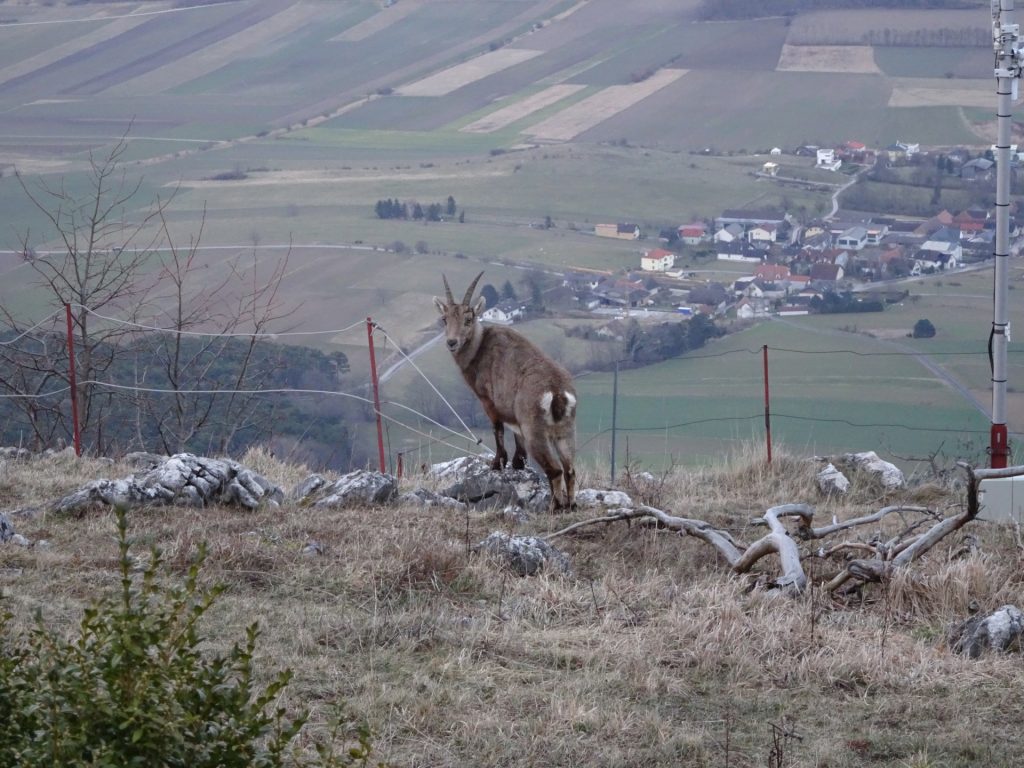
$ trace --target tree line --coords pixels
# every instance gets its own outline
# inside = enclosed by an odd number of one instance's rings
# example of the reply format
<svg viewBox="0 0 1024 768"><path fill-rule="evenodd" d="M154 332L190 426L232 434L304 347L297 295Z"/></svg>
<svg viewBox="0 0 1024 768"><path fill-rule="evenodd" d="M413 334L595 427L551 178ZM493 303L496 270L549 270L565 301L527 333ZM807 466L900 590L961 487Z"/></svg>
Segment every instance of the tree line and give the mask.
<svg viewBox="0 0 1024 768"><path fill-rule="evenodd" d="M455 198L450 194L444 204L436 202L425 205L415 201L405 202L394 199L381 199L376 202L375 209L376 216L381 219L387 219L441 221L443 216L454 217L457 209ZM464 211L459 214L459 221L464 222Z"/></svg>

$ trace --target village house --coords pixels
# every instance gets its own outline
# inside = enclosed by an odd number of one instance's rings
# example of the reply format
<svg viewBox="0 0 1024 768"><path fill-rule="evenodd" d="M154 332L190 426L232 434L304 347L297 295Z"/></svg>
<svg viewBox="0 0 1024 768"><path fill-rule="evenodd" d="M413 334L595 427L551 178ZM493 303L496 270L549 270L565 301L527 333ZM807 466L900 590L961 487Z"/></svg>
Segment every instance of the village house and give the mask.
<svg viewBox="0 0 1024 768"><path fill-rule="evenodd" d="M744 320L748 320L766 318L770 316L770 305L767 299L751 297L746 297L737 303L736 308L736 313L737 319Z"/></svg>
<svg viewBox="0 0 1024 768"><path fill-rule="evenodd" d="M641 258L641 268L644 271L657 272L666 272L674 266L675 256L674 252L659 248L648 250Z"/></svg>
<svg viewBox="0 0 1024 768"><path fill-rule="evenodd" d="M911 272L912 275L930 274L947 269L955 268L959 263L956 257L949 253L939 251L922 249L916 252L913 257L913 266Z"/></svg>
<svg viewBox="0 0 1024 768"><path fill-rule="evenodd" d="M819 148L816 152L816 168L833 171L838 171L842 164L842 160L836 157L836 153L834 149L830 148Z"/></svg>
<svg viewBox="0 0 1024 768"><path fill-rule="evenodd" d="M677 231L679 239L685 244L690 245L697 245L707 240L707 226L702 222L696 222L679 226Z"/></svg>
<svg viewBox="0 0 1024 768"><path fill-rule="evenodd" d="M919 143L909 143L898 141L886 147L886 152L888 157L891 162L908 159L921 152Z"/></svg>
<svg viewBox="0 0 1024 768"><path fill-rule="evenodd" d="M483 312L480 317L485 322L501 325L512 325L517 319L521 319L525 314L525 307L514 300L505 300Z"/></svg>
<svg viewBox="0 0 1024 768"><path fill-rule="evenodd" d="M602 281L594 291L594 295L600 300L602 304L625 307L637 307L645 303L649 303L649 294L642 283L620 278L609 277Z"/></svg>
<svg viewBox="0 0 1024 768"><path fill-rule="evenodd" d="M630 240L635 240L639 239L641 235L641 231L638 225L630 223L620 223L618 224L597 224L594 231L596 236Z"/></svg>
<svg viewBox="0 0 1024 768"><path fill-rule="evenodd" d="M762 264L755 269L754 273L754 277L770 283L775 283L788 281L790 274L790 270L788 266L775 264Z"/></svg>
<svg viewBox="0 0 1024 768"><path fill-rule="evenodd" d="M971 237L975 234L984 230L987 219L987 213L979 209L966 209L958 214L953 218L952 225L959 229L961 239L967 239Z"/></svg>
<svg viewBox="0 0 1024 768"><path fill-rule="evenodd" d="M868 243L868 231L866 227L860 226L853 226L842 232L836 240L836 245L841 248L845 248L853 250L862 250Z"/></svg>
<svg viewBox="0 0 1024 768"><path fill-rule="evenodd" d="M769 176L776 176L778 173L780 167L778 163L770 161L763 163L762 169L762 173Z"/></svg>
<svg viewBox="0 0 1024 768"><path fill-rule="evenodd" d="M777 232L777 227L769 223L752 225L745 233L748 242L755 243L772 243L776 242Z"/></svg>
<svg viewBox="0 0 1024 768"><path fill-rule="evenodd" d="M843 267L837 264L813 264L809 276L811 285L822 290L835 290L838 283L844 276L844 272Z"/></svg>
<svg viewBox="0 0 1024 768"><path fill-rule="evenodd" d="M779 227L787 223L786 212L772 209L764 210L728 209L723 211L721 215L715 219L715 229L722 229L733 223L746 227L761 224L772 224Z"/></svg>
<svg viewBox="0 0 1024 768"><path fill-rule="evenodd" d="M766 255L767 251L743 240L720 244L716 250L716 259L722 261L754 263L761 263Z"/></svg>
<svg viewBox="0 0 1024 768"><path fill-rule="evenodd" d="M744 233L744 226L738 223L732 223L716 231L712 239L716 243L731 243L736 241L743 237Z"/></svg>
<svg viewBox="0 0 1024 768"><path fill-rule="evenodd" d="M967 181L988 181L992 179L995 173L995 163L985 158L976 158L962 164L960 171L961 178Z"/></svg>

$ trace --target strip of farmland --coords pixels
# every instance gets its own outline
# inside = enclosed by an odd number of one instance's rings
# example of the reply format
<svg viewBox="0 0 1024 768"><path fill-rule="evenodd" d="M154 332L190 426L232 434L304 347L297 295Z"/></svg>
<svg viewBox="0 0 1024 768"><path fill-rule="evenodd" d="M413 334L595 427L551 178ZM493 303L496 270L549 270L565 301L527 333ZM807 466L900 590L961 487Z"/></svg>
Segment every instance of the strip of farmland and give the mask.
<svg viewBox="0 0 1024 768"><path fill-rule="evenodd" d="M538 139L554 141L567 141L645 99L686 74L687 70L673 69L663 69L641 82L629 85L611 86L561 111L524 132Z"/></svg>
<svg viewBox="0 0 1024 768"><path fill-rule="evenodd" d="M393 24L418 10L422 4L421 0L403 0L403 2L382 9L369 18L359 23L342 33L330 39L330 42L359 42L385 30Z"/></svg>
<svg viewBox="0 0 1024 768"><path fill-rule="evenodd" d="M547 107L585 88L585 85L561 84L549 87L515 103L502 108L463 127L460 131L475 133L490 133L504 128L513 123Z"/></svg>
<svg viewBox="0 0 1024 768"><path fill-rule="evenodd" d="M156 69L111 87L103 93L114 96L127 96L138 93L150 93L159 92L173 88L214 71L236 59L248 56L265 55L271 44L299 30L318 19L323 22L324 12L321 6L300 2L278 13L224 39L215 42L183 59L170 62Z"/></svg>
<svg viewBox="0 0 1024 768"><path fill-rule="evenodd" d="M51 65L67 57L112 39L148 21L148 18L119 18L87 33L4 68L0 70L0 84L4 83Z"/></svg>
<svg viewBox="0 0 1024 768"><path fill-rule="evenodd" d="M540 55L543 51L509 48L503 48L477 57L397 89L397 93L407 96L444 96L460 88Z"/></svg>
<svg viewBox="0 0 1024 768"><path fill-rule="evenodd" d="M894 78L892 93L888 103L888 107L900 107L953 106L991 108L994 100L992 83L988 80L982 80L935 78Z"/></svg>
<svg viewBox="0 0 1024 768"><path fill-rule="evenodd" d="M853 45L804 45L798 46L786 44L783 48L777 66L777 71L813 72L855 74L881 74L875 61L872 47Z"/></svg>

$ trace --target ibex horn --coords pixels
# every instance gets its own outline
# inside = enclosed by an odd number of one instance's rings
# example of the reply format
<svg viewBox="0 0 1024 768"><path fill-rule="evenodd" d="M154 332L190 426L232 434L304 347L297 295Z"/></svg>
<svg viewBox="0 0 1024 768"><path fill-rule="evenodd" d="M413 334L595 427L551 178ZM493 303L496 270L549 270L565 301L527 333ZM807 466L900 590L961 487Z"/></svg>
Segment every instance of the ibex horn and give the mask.
<svg viewBox="0 0 1024 768"><path fill-rule="evenodd" d="M473 280L469 287L467 291L464 299L462 304L469 305L472 295L479 280L485 272L481 271Z"/></svg>
<svg viewBox="0 0 1024 768"><path fill-rule="evenodd" d="M444 284L446 294L446 298L449 305L454 305L455 303L453 295L445 275L443 273L442 277Z"/></svg>

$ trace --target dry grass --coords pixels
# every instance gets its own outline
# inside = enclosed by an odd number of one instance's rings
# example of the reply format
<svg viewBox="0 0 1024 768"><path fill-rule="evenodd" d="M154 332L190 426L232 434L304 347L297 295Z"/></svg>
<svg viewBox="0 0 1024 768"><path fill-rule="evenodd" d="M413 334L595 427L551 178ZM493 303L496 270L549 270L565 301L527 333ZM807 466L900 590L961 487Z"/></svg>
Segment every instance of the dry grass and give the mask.
<svg viewBox="0 0 1024 768"><path fill-rule="evenodd" d="M261 653L267 674L284 665L297 671L287 704L312 708L316 722L339 697L367 714L374 728L379 757L402 766L640 765L691 766L995 766L1015 764L1024 738L1014 724L1024 715L1024 675L1018 655L970 662L950 654L943 643L946 626L964 616L971 599L988 608L1021 600L1021 561L1010 532L988 523L971 524L980 545L972 554L950 560L955 543L935 549L919 567L885 587L869 587L850 605L813 591L796 600L749 590L747 580L730 576L709 546L641 527L611 526L557 541L573 558L575 577L514 578L468 552L467 544L511 525L493 514L395 508L334 511L288 507L252 514L227 509L146 511L131 514L131 533L141 546L160 545L173 572L183 572L204 541L211 551L204 578L228 586L205 627L212 645L228 645L254 619L262 626ZM41 516L14 522L22 534L51 541L49 550L0 546L0 581L7 607L24 623L37 608L54 624L74 623L85 600L116 585L113 515L100 512L77 520ZM640 490L676 513L706 517L747 540L757 534L749 522L768 506L785 501L815 501L810 462L777 454L770 468L754 448L725 459L719 469L673 473ZM88 478L123 474L124 468L60 457L0 469L0 509L55 496ZM848 500L820 504L823 518L857 516L894 500L860 479ZM243 460L288 488L306 472L254 451ZM787 745L783 763L769 763L772 724L784 723L802 738ZM518 528L523 533L551 532L571 519L540 517ZM936 506L960 503L954 491L923 490ZM837 566L810 559L807 568L818 581ZM325 545L323 557L301 554L311 539ZM586 484L601 480L591 469Z"/></svg>

